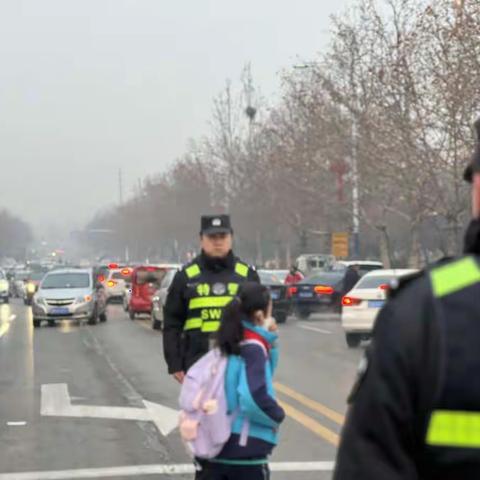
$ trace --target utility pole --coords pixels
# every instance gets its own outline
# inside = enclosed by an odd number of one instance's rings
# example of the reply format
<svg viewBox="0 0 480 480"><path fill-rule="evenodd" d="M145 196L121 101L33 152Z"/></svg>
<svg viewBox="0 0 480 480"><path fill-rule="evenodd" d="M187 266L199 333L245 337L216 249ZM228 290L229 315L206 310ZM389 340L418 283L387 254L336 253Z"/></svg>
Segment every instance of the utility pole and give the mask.
<svg viewBox="0 0 480 480"><path fill-rule="evenodd" d="M359 231L360 227L359 216L359 184L358 163L358 159L357 152L358 154L357 141L357 124L356 115L354 112L352 120L352 184L352 195L353 231L353 254L354 258L358 258L360 254L360 244Z"/></svg>
<svg viewBox="0 0 480 480"><path fill-rule="evenodd" d="M123 204L123 184L122 173L122 169L120 168L118 173L118 177L119 195L119 203L121 207Z"/></svg>
<svg viewBox="0 0 480 480"><path fill-rule="evenodd" d="M359 183L358 160L358 134L357 111L358 107L357 94L357 89L355 81L355 67L357 59L355 53L355 38L352 36L352 58L350 68L350 82L352 101L354 109L351 113L352 126L351 139L351 157L352 179L352 211L353 243L353 258L359 258L360 252L360 238L359 233L360 229L359 200Z"/></svg>

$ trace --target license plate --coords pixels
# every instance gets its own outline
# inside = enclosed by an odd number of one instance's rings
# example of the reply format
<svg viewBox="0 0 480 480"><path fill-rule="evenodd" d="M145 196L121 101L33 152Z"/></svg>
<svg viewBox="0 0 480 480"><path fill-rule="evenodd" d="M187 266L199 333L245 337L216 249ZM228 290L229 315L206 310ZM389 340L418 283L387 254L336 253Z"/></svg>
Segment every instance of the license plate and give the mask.
<svg viewBox="0 0 480 480"><path fill-rule="evenodd" d="M280 292L275 290L270 291L272 300L276 300L280 298Z"/></svg>
<svg viewBox="0 0 480 480"><path fill-rule="evenodd" d="M373 301L369 301L368 304L369 308L382 308L384 305L385 301L381 300L371 300Z"/></svg>
<svg viewBox="0 0 480 480"><path fill-rule="evenodd" d="M53 308L50 310L50 314L55 315L68 315L70 312L68 308Z"/></svg>
<svg viewBox="0 0 480 480"><path fill-rule="evenodd" d="M320 303L331 303L332 299L331 296L326 296L327 295L323 296L318 296L317 298Z"/></svg>
<svg viewBox="0 0 480 480"><path fill-rule="evenodd" d="M311 298L313 297L313 293L309 292L300 292L299 295L300 298Z"/></svg>

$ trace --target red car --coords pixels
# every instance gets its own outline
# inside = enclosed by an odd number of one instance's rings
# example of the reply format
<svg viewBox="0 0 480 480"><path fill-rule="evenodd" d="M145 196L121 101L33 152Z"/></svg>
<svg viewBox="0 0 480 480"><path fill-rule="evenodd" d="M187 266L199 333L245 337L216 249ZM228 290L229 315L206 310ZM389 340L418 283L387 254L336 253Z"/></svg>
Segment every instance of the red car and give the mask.
<svg viewBox="0 0 480 480"><path fill-rule="evenodd" d="M139 314L146 314L150 315L152 310L152 299L154 294L158 289L163 278L168 270L168 267L159 265L161 266L145 265L147 266L138 266L133 270L131 278L131 296L129 301L128 308L130 319L134 320L135 316Z"/></svg>

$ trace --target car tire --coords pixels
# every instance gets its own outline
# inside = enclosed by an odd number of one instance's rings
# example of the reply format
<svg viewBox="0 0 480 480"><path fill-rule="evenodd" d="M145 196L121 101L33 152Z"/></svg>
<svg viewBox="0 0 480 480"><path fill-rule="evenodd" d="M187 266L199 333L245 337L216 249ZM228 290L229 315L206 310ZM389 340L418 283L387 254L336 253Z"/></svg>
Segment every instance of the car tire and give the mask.
<svg viewBox="0 0 480 480"><path fill-rule="evenodd" d="M103 313L99 315L99 318L100 322L104 323L107 322L107 317L106 312L103 312Z"/></svg>
<svg viewBox="0 0 480 480"><path fill-rule="evenodd" d="M41 327L41 320L39 319L33 318L33 324L34 328L38 328Z"/></svg>
<svg viewBox="0 0 480 480"><path fill-rule="evenodd" d="M97 308L96 306L92 314L88 321L88 325L94 325L98 323L98 315Z"/></svg>
<svg viewBox="0 0 480 480"><path fill-rule="evenodd" d="M129 312L128 310L130 320L133 320L131 321L135 320L135 312L130 309L129 308Z"/></svg>
<svg viewBox="0 0 480 480"><path fill-rule="evenodd" d="M160 320L156 319L154 315L152 313L152 329L157 330L162 330L162 323Z"/></svg>
<svg viewBox="0 0 480 480"><path fill-rule="evenodd" d="M309 317L311 313L307 310L298 310L297 313L298 317L303 320L307 320Z"/></svg>
<svg viewBox="0 0 480 480"><path fill-rule="evenodd" d="M358 348L361 342L362 337L360 334L350 333L346 333L346 342L349 348Z"/></svg>
<svg viewBox="0 0 480 480"><path fill-rule="evenodd" d="M48 323L49 327L55 327L56 325L56 321L54 320L48 320Z"/></svg>

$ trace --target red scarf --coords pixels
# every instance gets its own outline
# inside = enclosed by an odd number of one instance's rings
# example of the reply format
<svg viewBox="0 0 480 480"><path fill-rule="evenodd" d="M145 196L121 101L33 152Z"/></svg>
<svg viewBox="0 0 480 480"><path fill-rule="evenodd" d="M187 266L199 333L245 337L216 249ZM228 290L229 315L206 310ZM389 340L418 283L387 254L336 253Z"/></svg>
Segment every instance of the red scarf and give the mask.
<svg viewBox="0 0 480 480"><path fill-rule="evenodd" d="M270 351L272 347L268 341L259 334L253 331L246 328L244 330L244 340L255 340L261 342L265 347L268 353Z"/></svg>

